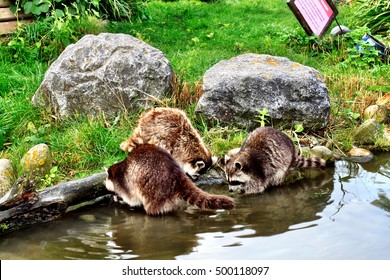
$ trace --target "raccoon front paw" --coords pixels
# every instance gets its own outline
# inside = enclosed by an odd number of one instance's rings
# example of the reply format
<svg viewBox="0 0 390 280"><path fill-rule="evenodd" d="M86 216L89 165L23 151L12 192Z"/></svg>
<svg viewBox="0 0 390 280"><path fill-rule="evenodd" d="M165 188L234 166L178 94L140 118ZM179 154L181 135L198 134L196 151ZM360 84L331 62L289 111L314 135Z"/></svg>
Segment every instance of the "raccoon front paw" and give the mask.
<svg viewBox="0 0 390 280"><path fill-rule="evenodd" d="M217 204L219 209L230 210L232 210L235 206L234 200L232 198L225 196L219 196L218 202Z"/></svg>
<svg viewBox="0 0 390 280"><path fill-rule="evenodd" d="M131 152L134 148L135 150L136 145L133 143L128 142L130 141L125 141L120 144L120 149L126 152Z"/></svg>
<svg viewBox="0 0 390 280"><path fill-rule="evenodd" d="M127 140L121 143L120 145L120 149L124 150L122 151L130 152L136 148L137 147L144 144L144 140L140 137L132 137Z"/></svg>

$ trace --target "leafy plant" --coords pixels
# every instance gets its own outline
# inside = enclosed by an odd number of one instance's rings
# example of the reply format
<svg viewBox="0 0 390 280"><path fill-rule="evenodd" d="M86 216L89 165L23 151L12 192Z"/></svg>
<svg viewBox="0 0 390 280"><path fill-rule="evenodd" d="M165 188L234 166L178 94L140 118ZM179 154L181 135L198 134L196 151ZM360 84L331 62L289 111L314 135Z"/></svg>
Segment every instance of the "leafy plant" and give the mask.
<svg viewBox="0 0 390 280"><path fill-rule="evenodd" d="M0 230L4 231L8 229L9 227L6 223L2 223L1 225L0 223Z"/></svg>
<svg viewBox="0 0 390 280"><path fill-rule="evenodd" d="M297 28L299 29L288 30L280 32L279 36L279 40L285 44L290 47L296 48L298 47L304 51L308 52L312 55L317 56L321 53L332 53L333 50L338 50L339 48L338 42L330 36L324 36L322 39L315 35L309 36L301 29L303 28Z"/></svg>
<svg viewBox="0 0 390 280"><path fill-rule="evenodd" d="M270 118L269 111L267 108L263 108L262 110L257 110L258 113L255 118L255 121L259 123L261 127L265 127L266 123L270 122L268 118Z"/></svg>
<svg viewBox="0 0 390 280"><path fill-rule="evenodd" d="M387 35L390 29L390 1L378 0L356 0L354 4L355 9L354 18L354 23L358 26L366 26L371 29L373 33L377 33Z"/></svg>
<svg viewBox="0 0 390 280"><path fill-rule="evenodd" d="M383 59L376 48L370 44L363 40L364 34L369 34L372 32L366 27L361 27L363 28L358 28L344 35L345 38L348 44L347 47L348 57L340 64L349 67L351 66L365 69L374 65L379 65L383 64ZM381 37L376 36L380 41Z"/></svg>
<svg viewBox="0 0 390 280"><path fill-rule="evenodd" d="M48 13L50 8L52 5L51 1L47 0L36 0L30 1L26 0L22 0L21 3L21 7L23 7L24 13L29 14L31 13L35 15L39 15Z"/></svg>
<svg viewBox="0 0 390 280"><path fill-rule="evenodd" d="M31 135L26 137L25 140L26 142L30 142L33 144L37 144L45 141L44 136L47 132L48 128L49 130L51 126L50 124L46 124L37 128L35 126L33 122L29 122L27 125L27 130L33 134Z"/></svg>
<svg viewBox="0 0 390 280"><path fill-rule="evenodd" d="M48 174L46 174L44 178L41 179L41 183L42 183L40 188L42 189L53 185L59 177L58 170L58 166L53 166L50 170Z"/></svg>
<svg viewBox="0 0 390 280"><path fill-rule="evenodd" d="M360 116L360 114L352 111L351 109L345 109L344 113L348 120L353 123L357 121Z"/></svg>
<svg viewBox="0 0 390 280"><path fill-rule="evenodd" d="M304 131L304 127L303 124L299 123L295 123L297 124L294 124L294 130L292 130L292 139L294 143L298 144L300 150L301 152L301 148L299 144L300 144L299 142L299 138L297 134L302 132Z"/></svg>
<svg viewBox="0 0 390 280"><path fill-rule="evenodd" d="M7 45L8 47L3 53L9 53L12 62L20 62L32 60L51 61L56 58L68 45L75 42L86 33L100 33L103 28L95 18L87 16L74 16L67 12L67 16L63 18L55 16L38 20L22 27L9 36Z"/></svg>
<svg viewBox="0 0 390 280"><path fill-rule="evenodd" d="M294 124L294 131L295 133L299 133L303 132L304 128L303 124L299 123L295 123L297 124Z"/></svg>
<svg viewBox="0 0 390 280"><path fill-rule="evenodd" d="M372 86L367 89L369 91L378 91L382 93L386 93L390 92L390 85L379 85L381 86L375 85L377 86Z"/></svg>
<svg viewBox="0 0 390 280"><path fill-rule="evenodd" d="M146 7L147 0L94 0L99 3L99 7L98 12L101 17L110 20L115 20L119 21L124 20L132 20L137 19L142 20L146 20L151 19Z"/></svg>
<svg viewBox="0 0 390 280"><path fill-rule="evenodd" d="M16 0L11 9L14 13L20 10L27 14L31 13L38 18L52 17L63 18L70 14L74 16L85 14L93 15L103 19L114 20L131 20L134 18L145 20L149 18L145 7L146 0Z"/></svg>

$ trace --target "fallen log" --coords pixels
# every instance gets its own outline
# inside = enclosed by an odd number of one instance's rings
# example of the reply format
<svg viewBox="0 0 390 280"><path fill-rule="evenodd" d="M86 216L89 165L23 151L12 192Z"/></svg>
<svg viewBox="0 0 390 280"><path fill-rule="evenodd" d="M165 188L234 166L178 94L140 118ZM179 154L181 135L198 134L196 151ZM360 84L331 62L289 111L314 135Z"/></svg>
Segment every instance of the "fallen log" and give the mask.
<svg viewBox="0 0 390 280"><path fill-rule="evenodd" d="M57 219L66 213L70 207L78 205L82 203L89 202L93 203L94 200L110 194L106 189L104 183L106 173L102 172L82 179L61 183L38 192L29 190L25 190L18 196L6 201L0 205L0 235L7 233L36 224L51 221Z"/></svg>
<svg viewBox="0 0 390 280"><path fill-rule="evenodd" d="M16 189L24 188L23 192L15 197L4 201L6 199L0 199L0 214L0 235L21 229L32 225L51 221L59 218L69 211L81 207L86 204L90 205L105 198L109 199L112 195L105 187L104 182L107 174L103 172L82 179L61 183L37 192L27 187L25 181L18 182ZM213 176L203 176L195 183L198 187L203 188L227 183L223 177L217 174Z"/></svg>

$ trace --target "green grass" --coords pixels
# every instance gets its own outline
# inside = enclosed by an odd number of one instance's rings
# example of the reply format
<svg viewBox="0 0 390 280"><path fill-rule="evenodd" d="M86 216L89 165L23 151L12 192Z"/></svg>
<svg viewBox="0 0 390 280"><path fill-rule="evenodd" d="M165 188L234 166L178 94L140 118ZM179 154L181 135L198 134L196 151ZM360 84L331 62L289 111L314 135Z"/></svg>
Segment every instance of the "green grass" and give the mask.
<svg viewBox="0 0 390 280"><path fill-rule="evenodd" d="M119 148L119 144L130 135L138 115L123 115L112 118L101 116L92 118L78 117L60 121L49 112L32 106L31 99L42 80L50 64L65 47L81 38L84 34L106 32L130 34L163 51L171 62L178 79L178 88L170 100L165 100L164 104L185 109L215 155L222 156L227 150L240 146L247 132L236 128L209 124L200 118L195 117L194 110L197 99L201 94L202 75L217 62L248 52L284 56L292 60L318 69L325 77L331 98L332 114L330 124L325 136L334 141L340 149L347 150L353 145L349 133L360 123L360 119L351 119L347 111L362 114L362 110L386 92L379 90L368 90L374 86L390 86L390 66L377 60L369 64L360 58L348 62L348 48L354 47L352 39L337 39L326 36L322 40L305 34L284 0L220 0L209 3L185 0L172 2L150 1L146 8L150 21L110 22L105 25L93 18L74 19L62 25L61 29L51 33L47 21L33 24L4 40L0 47L0 133L4 134L5 146L0 151L0 158L10 158L19 171L19 160L33 145L43 142L48 144L53 154L54 165L58 166L58 181L82 177L101 170L126 156ZM352 25L353 11L349 5L339 6L339 22L353 30L359 31L357 26Z"/></svg>
<svg viewBox="0 0 390 280"><path fill-rule="evenodd" d="M163 2L153 1L149 6L151 20L146 22L135 22L127 26L120 24L109 25L108 30L112 32L121 32L130 34L158 48L165 53L173 65L176 73L183 74L187 81L194 82L202 78L204 72L214 64L223 59L228 59L241 53L250 52L266 52L272 54L283 52L282 55L286 54L285 48L272 42L274 36L286 28L286 24L294 27L295 21L284 0L270 1L236 1L229 0L210 3L195 1Z"/></svg>

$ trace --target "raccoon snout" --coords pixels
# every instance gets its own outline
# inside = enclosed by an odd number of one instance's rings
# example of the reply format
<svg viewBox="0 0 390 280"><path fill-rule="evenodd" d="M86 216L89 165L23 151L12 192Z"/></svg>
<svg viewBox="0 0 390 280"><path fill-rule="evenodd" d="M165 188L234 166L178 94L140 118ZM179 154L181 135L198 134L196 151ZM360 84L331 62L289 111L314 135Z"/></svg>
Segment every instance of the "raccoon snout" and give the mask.
<svg viewBox="0 0 390 280"><path fill-rule="evenodd" d="M245 192L245 190L241 188L236 192L239 194L244 194Z"/></svg>

